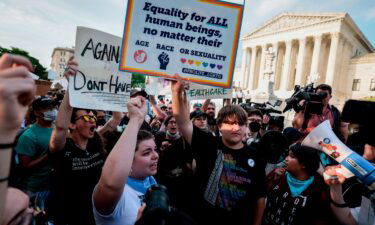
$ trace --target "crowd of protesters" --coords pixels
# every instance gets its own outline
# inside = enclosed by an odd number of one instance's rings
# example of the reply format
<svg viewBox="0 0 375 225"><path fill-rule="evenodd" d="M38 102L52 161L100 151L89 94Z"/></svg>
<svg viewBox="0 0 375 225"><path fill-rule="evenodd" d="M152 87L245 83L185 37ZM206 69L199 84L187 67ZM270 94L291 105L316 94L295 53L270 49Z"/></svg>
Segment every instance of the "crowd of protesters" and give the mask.
<svg viewBox="0 0 375 225"><path fill-rule="evenodd" d="M293 127L284 127L284 123L272 123L270 116L255 108L239 105L247 98L241 90L237 101L229 101L220 109L209 99L191 106L186 94L189 84L178 76L171 82L172 100L167 104L161 96L149 96L145 91L133 90L127 105L128 113L99 111L71 107L68 94L36 96L34 84L28 72L32 70L30 62L20 56L4 55L0 60L0 160L5 167L0 166L0 208L3 213L0 224L53 224L57 225L178 224L252 224L256 225L287 224L374 224L375 195L364 186L342 176L337 169L340 165L316 149L301 145L302 140L317 126L328 119L337 136L371 162L375 163L375 148L362 139L349 136L348 124L341 121L339 109L328 103L332 97L332 88L324 83L316 87L316 92L326 92L326 97L323 101L323 111L322 115L310 114L302 110L294 116ZM167 189L170 208L166 210L147 211L144 196L150 187L156 184L163 184ZM68 79L74 76L79 66L74 59L70 59L64 74ZM273 148L284 153L271 160L273 153L265 150L268 142L276 143ZM9 177L6 167L12 162Z"/></svg>

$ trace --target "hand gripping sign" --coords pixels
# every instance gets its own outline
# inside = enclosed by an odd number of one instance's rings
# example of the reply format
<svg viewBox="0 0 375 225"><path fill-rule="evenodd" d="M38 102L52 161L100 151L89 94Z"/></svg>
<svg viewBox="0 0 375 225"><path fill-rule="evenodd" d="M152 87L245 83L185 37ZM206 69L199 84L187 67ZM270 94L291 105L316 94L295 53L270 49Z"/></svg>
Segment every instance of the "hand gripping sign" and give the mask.
<svg viewBox="0 0 375 225"><path fill-rule="evenodd" d="M184 79L203 84L225 88L231 87L243 12L243 5L216 0L129 0L123 38L120 70L161 77L172 78L177 73Z"/></svg>
<svg viewBox="0 0 375 225"><path fill-rule="evenodd" d="M131 74L123 72L118 70L120 52L121 38L104 32L84 27L77 27L75 54L75 59L79 65L78 71L75 76L69 79L69 88L70 102L73 107L92 109L106 110L123 112L127 112L127 101L130 97L131 81Z"/></svg>
<svg viewBox="0 0 375 225"><path fill-rule="evenodd" d="M322 151L334 159L342 165L358 178L361 182L370 187L371 189L375 189L375 166L356 153L354 152L341 142L333 132L329 121L327 120L312 130L307 137L303 140L302 145L312 147L318 149Z"/></svg>

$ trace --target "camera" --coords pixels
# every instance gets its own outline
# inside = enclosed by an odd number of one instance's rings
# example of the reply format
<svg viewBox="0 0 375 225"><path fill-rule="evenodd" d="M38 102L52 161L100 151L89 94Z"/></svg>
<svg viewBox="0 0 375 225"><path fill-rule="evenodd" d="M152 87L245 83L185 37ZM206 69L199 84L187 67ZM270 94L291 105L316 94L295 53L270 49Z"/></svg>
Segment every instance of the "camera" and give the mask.
<svg viewBox="0 0 375 225"><path fill-rule="evenodd" d="M309 84L305 87L301 87L300 85L296 85L294 89L294 92L291 97L285 100L286 103L286 107L284 108L283 113L293 108L295 112L299 112L305 108L305 112L308 113L316 114L320 115L322 114L323 106L323 102L322 104L323 99L327 97L327 93L321 92L323 93L316 94L315 91L314 84L312 83L310 84ZM298 103L302 100L305 100L305 104L302 106Z"/></svg>
<svg viewBox="0 0 375 225"><path fill-rule="evenodd" d="M144 211L145 212L152 211L156 209L158 209L170 212L172 207L171 207L169 203L169 198L167 192L167 188L163 185L159 184L155 184L150 187L146 193L145 196L144 202L146 203L146 207Z"/></svg>

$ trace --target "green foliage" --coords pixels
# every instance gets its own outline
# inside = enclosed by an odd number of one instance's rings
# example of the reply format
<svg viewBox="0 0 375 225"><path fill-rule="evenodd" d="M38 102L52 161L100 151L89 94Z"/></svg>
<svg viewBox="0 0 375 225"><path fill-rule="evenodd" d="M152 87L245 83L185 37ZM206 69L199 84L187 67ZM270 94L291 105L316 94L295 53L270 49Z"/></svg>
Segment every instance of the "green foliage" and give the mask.
<svg viewBox="0 0 375 225"><path fill-rule="evenodd" d="M48 78L48 74L47 69L40 64L38 59L34 58L35 57L30 56L28 52L19 48L11 47L11 49L3 48L0 45L0 57L4 54L6 53L20 55L24 56L29 59L32 64L34 68L34 72L38 77L39 75L39 79L47 80Z"/></svg>
<svg viewBox="0 0 375 225"><path fill-rule="evenodd" d="M145 88L145 82L146 76L141 74L135 73L132 74L131 87L134 88Z"/></svg>

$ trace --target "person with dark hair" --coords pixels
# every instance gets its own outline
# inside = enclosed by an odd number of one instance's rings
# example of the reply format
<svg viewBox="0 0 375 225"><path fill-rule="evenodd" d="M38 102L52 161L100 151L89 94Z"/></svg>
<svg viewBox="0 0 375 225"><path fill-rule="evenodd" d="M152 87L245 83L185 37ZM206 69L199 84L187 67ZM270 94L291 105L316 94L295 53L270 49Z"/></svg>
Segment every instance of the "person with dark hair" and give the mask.
<svg viewBox="0 0 375 225"><path fill-rule="evenodd" d="M309 147L303 146L299 144L295 144L290 147L289 154L286 159L286 170L285 174L279 174L274 171L267 176L268 181L267 186L268 191L266 207L263 222L264 225L273 224L297 225L304 224L335 224L335 221L332 221L332 213L329 206L329 198L327 195L327 189L322 178L316 172L319 167L319 158L317 150Z"/></svg>
<svg viewBox="0 0 375 225"><path fill-rule="evenodd" d="M52 161L54 169L53 179L52 196L53 208L51 212L55 225L64 224L74 225L75 224L80 225L84 224L89 225L95 223L92 211L92 193L95 186L99 179L106 155L103 144L103 134L108 131L113 131L121 121L122 113L118 112L114 112L112 117L104 126L97 130L96 127L97 118L92 110L76 108L71 108L69 100L69 92L67 92L60 106L59 110L49 145L49 157ZM74 75L78 68L78 64L71 58L68 62L68 66L64 74L68 78Z"/></svg>
<svg viewBox="0 0 375 225"><path fill-rule="evenodd" d="M195 197L196 213L196 218L199 224L260 224L263 213L265 201L265 174L264 167L256 151L242 142L245 135L247 124L247 114L239 105L228 105L224 107L219 111L217 119L218 127L223 136L219 137L215 137L210 133L203 131L194 125L189 119L189 111L185 89L188 84L177 77L178 80L172 82L172 91L173 111L176 118L177 126L183 137L191 147L195 157L197 166L195 172L197 193Z"/></svg>
<svg viewBox="0 0 375 225"><path fill-rule="evenodd" d="M345 136L347 125L341 121L341 115L339 110L334 106L329 104L329 102L332 97L332 87L326 84L320 84L315 88L315 92L318 94L322 93L326 93L327 97L322 100L323 107L322 114L320 115L312 113L305 113L305 109L295 114L294 118L292 122L294 128L298 129L306 136L312 130L325 120L329 120L332 128L334 132L341 140L345 142ZM303 100L299 103L305 107L307 106Z"/></svg>
<svg viewBox="0 0 375 225"><path fill-rule="evenodd" d="M167 132L160 132L155 135L155 140L159 154L158 172L156 178L159 183L165 185L168 190L168 195L172 206L185 211L191 211L192 184L192 180L194 165L193 156L189 145L181 136L178 130L175 117L173 115L166 118L164 124Z"/></svg>
<svg viewBox="0 0 375 225"><path fill-rule="evenodd" d="M48 197L50 188L50 177L52 169L52 166L48 159L48 147L53 127L53 123L56 118L57 112L54 102L50 97L42 96L33 101L32 105L32 109L36 119L36 122L29 128L25 130L19 138L15 149L20 160L20 169L23 173L21 176L18 184L21 189L27 193L31 200L38 199L38 207L44 211L46 201Z"/></svg>
<svg viewBox="0 0 375 225"><path fill-rule="evenodd" d="M207 115L207 123L208 129L213 135L218 136L220 135L219 131L217 127L216 120L216 106L215 102L212 102L211 99L206 99L202 107L202 111L206 113Z"/></svg>
<svg viewBox="0 0 375 225"><path fill-rule="evenodd" d="M261 133L263 118L263 114L260 110L252 108L246 108L248 125L248 129L247 140L246 139L247 145L251 145L251 143L258 143L261 137Z"/></svg>
<svg viewBox="0 0 375 225"><path fill-rule="evenodd" d="M153 136L150 132L140 129L145 117L147 110L145 98L141 96L130 99L127 105L130 119L128 125L108 157L104 165L100 179L93 192L92 199L94 206L94 214L97 225L131 225L136 222L137 214L147 189L157 182L153 177L157 171L158 155L155 142Z"/></svg>

